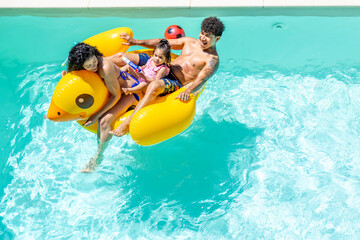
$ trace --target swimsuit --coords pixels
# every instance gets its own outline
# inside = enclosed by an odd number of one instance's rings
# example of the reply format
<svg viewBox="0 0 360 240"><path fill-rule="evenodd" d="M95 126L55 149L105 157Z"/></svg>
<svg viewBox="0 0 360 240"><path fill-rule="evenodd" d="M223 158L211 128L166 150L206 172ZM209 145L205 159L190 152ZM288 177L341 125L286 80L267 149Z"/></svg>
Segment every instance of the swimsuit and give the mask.
<svg viewBox="0 0 360 240"><path fill-rule="evenodd" d="M120 78L120 77L124 80L126 80L127 76L128 76L135 80L135 82L131 87L131 88L136 86L141 82L139 81L130 74L126 72L122 71L121 70L118 78ZM134 93L132 93L132 94L137 101L141 100L140 99L138 95Z"/></svg>
<svg viewBox="0 0 360 240"><path fill-rule="evenodd" d="M142 71L146 77L155 78L159 70L160 72L161 68L165 67L166 71L166 77L169 74L170 70L170 69L167 65L163 64L159 66L154 66L152 65L153 59L154 58L150 58L147 62L145 66ZM142 80L146 81L143 79L142 79Z"/></svg>
<svg viewBox="0 0 360 240"><path fill-rule="evenodd" d="M163 96L167 94L171 93L177 90L182 87L182 85L181 83L171 71L170 74L165 78L160 79L163 80L165 84L165 89L163 93L158 96Z"/></svg>
<svg viewBox="0 0 360 240"><path fill-rule="evenodd" d="M177 79L171 71L170 72L166 77L161 79L162 81L163 79L165 86L165 91L158 96L163 96L167 94L171 93L177 90L182 87L182 86L181 82ZM150 60L150 56L145 53L139 53L139 66L143 66L144 65ZM149 63L148 65L150 65Z"/></svg>

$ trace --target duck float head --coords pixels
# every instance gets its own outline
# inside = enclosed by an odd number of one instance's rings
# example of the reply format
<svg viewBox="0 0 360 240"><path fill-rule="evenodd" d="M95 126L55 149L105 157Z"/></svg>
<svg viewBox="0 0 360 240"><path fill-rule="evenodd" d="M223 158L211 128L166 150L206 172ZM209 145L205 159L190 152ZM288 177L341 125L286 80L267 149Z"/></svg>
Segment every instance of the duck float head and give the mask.
<svg viewBox="0 0 360 240"><path fill-rule="evenodd" d="M102 108L106 103L109 97L109 93L105 85L99 76L95 73L85 70L68 73L60 80L55 89L46 117L52 121L63 122L77 120L75 121L85 120Z"/></svg>

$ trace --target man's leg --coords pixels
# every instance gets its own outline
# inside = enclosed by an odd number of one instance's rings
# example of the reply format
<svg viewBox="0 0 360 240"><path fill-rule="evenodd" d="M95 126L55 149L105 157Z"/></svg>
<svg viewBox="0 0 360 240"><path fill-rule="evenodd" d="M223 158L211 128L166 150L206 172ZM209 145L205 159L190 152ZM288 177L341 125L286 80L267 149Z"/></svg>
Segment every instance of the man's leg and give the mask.
<svg viewBox="0 0 360 240"><path fill-rule="evenodd" d="M136 112L137 112L141 109L149 104L153 103L156 98L159 94L163 93L165 89L165 84L163 80L159 80L151 82L147 88L145 95L140 101L137 105L132 114L113 131L109 133L119 137L120 137L124 135L129 131L129 127L131 119L132 119Z"/></svg>
<svg viewBox="0 0 360 240"><path fill-rule="evenodd" d="M84 172L91 172L102 162L103 158L103 154L107 147L110 139L111 139L112 135L108 134L111 129L111 124L121 115L126 112L127 109L135 103L135 98L131 95L123 95L120 100L116 104L116 105L104 114L99 120L98 137L99 135L98 142L98 149L96 155L92 157L88 163L81 171Z"/></svg>
<svg viewBox="0 0 360 240"><path fill-rule="evenodd" d="M119 67L121 67L125 65L126 64L123 60L122 57L126 57L127 58L131 61L135 63L137 65L139 65L139 56L138 54L128 53L120 52L108 57L107 58L113 62Z"/></svg>

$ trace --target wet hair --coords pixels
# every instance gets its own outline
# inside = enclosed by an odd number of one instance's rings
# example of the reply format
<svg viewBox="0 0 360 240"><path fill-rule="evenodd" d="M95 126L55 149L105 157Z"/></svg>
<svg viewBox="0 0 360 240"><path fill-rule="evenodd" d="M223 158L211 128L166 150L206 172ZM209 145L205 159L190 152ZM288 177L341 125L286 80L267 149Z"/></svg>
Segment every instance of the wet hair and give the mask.
<svg viewBox="0 0 360 240"><path fill-rule="evenodd" d="M214 37L221 36L223 32L225 29L225 27L222 21L216 17L208 17L203 20L201 26L201 30L204 32L212 34L216 36Z"/></svg>
<svg viewBox="0 0 360 240"><path fill-rule="evenodd" d="M89 45L85 43L78 43L70 50L68 58L68 72L80 70L84 70L83 63L87 60L92 56L95 55L96 57L100 57L98 62L101 62L103 54L99 52L97 48Z"/></svg>
<svg viewBox="0 0 360 240"><path fill-rule="evenodd" d="M158 49L162 50L165 56L165 64L169 64L171 61L171 47L168 41L169 40L163 39L161 39L159 43L156 46L154 50L154 53L156 49Z"/></svg>

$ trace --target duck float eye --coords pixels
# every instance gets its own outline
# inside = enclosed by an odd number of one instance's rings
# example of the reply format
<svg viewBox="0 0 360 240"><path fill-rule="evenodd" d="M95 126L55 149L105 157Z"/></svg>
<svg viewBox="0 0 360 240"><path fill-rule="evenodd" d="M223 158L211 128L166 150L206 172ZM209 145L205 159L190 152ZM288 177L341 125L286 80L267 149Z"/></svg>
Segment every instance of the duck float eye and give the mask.
<svg viewBox="0 0 360 240"><path fill-rule="evenodd" d="M75 101L77 106L83 109L87 109L91 107L94 103L94 97L88 94L82 94L78 96Z"/></svg>

